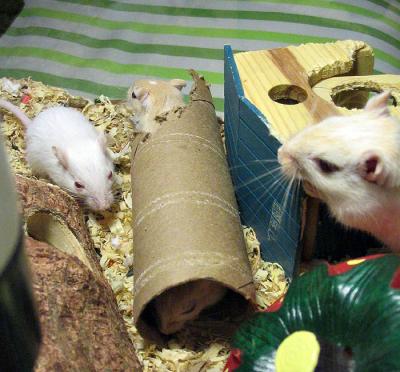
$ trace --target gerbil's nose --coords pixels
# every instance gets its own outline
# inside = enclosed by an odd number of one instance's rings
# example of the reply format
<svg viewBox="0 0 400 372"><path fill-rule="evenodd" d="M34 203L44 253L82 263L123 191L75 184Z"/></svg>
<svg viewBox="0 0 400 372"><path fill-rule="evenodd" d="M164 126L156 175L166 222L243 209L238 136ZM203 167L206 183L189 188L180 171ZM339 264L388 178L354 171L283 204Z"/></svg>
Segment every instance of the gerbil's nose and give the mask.
<svg viewBox="0 0 400 372"><path fill-rule="evenodd" d="M288 151L284 145L283 145L278 149L277 154L277 156L278 160L281 165L291 163L296 163L296 160L294 156Z"/></svg>
<svg viewBox="0 0 400 372"><path fill-rule="evenodd" d="M281 163L282 165L282 161L284 161L287 156L287 152L285 150L283 145L278 149L277 153L277 157L280 164Z"/></svg>
<svg viewBox="0 0 400 372"><path fill-rule="evenodd" d="M94 198L90 200L89 205L91 208L92 209L96 211L102 211L108 209L111 205L113 201L113 198L106 198L102 199L98 198Z"/></svg>
<svg viewBox="0 0 400 372"><path fill-rule="evenodd" d="M291 152L287 150L286 146L282 145L278 150L277 155L278 161L281 167L281 170L284 175L289 178L296 177L298 172L300 168L298 162L296 158Z"/></svg>
<svg viewBox="0 0 400 372"><path fill-rule="evenodd" d="M100 201L98 204L100 210L105 210L109 208L111 206L112 202L107 200L103 200L105 201Z"/></svg>

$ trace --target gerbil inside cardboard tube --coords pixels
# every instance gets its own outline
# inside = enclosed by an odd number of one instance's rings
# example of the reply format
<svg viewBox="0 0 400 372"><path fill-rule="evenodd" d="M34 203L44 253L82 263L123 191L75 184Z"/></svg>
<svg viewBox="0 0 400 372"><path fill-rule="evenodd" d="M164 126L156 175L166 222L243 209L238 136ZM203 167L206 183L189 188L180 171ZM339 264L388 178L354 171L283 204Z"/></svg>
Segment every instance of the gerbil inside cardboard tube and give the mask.
<svg viewBox="0 0 400 372"><path fill-rule="evenodd" d="M255 288L246 249L236 201L210 91L204 79L199 77L196 72L191 71L194 82L188 105L177 111L172 110L155 133L138 135L135 139L132 148L132 165L131 169L132 187L134 254L134 303L133 314L137 329L143 337L158 342L182 328L188 320L196 318L202 309L217 305L224 317L229 313L233 316L249 314L255 302Z"/></svg>

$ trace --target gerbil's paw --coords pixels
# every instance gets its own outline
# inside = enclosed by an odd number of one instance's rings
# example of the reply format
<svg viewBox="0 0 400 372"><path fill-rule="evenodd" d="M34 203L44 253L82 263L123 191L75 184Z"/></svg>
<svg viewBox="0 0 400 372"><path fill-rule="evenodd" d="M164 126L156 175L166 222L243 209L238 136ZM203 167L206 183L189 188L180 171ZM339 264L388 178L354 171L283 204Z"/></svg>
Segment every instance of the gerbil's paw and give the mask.
<svg viewBox="0 0 400 372"><path fill-rule="evenodd" d="M136 115L132 115L130 118L131 122L133 123L135 127L138 126L139 122L139 121Z"/></svg>
<svg viewBox="0 0 400 372"><path fill-rule="evenodd" d="M134 126L133 131L135 133L148 133L148 132L145 127L147 126L144 124L145 120L141 118L140 119L137 115L131 117L131 120Z"/></svg>

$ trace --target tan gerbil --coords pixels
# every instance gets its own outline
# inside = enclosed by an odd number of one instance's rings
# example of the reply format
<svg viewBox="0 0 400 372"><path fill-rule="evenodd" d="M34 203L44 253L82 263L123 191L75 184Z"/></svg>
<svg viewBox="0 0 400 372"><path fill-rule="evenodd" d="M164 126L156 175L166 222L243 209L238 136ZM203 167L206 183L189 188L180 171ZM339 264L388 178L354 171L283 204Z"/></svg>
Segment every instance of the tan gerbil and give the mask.
<svg viewBox="0 0 400 372"><path fill-rule="evenodd" d="M364 110L353 115L331 117L315 125L308 127L283 144L278 152L278 158L282 171L287 177L301 180L307 193L320 199L326 203L334 217L340 222L347 226L368 232L379 239L395 252L400 253L400 123L390 112L387 105L391 92L384 92L368 100Z"/></svg>
<svg viewBox="0 0 400 372"><path fill-rule="evenodd" d="M160 122L155 118L177 107L181 107L185 105L181 90L186 86L186 82L181 79L173 79L169 81L153 80L138 80L134 82L128 91L127 101L134 111L134 115L132 119L138 132L154 133L160 126Z"/></svg>
<svg viewBox="0 0 400 372"><path fill-rule="evenodd" d="M183 284L179 286L169 289L156 298L154 304L160 332L166 335L172 334L180 330L185 324L188 321L196 319L203 310L217 303L223 298L227 291L225 287L215 281L203 279L200 279L195 281Z"/></svg>

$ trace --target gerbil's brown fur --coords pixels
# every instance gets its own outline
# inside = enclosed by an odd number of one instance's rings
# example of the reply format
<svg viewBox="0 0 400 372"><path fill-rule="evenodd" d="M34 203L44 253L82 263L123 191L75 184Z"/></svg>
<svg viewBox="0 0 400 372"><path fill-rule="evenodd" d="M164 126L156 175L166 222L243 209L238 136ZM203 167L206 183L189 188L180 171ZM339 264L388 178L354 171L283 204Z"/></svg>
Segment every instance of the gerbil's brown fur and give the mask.
<svg viewBox="0 0 400 372"><path fill-rule="evenodd" d="M215 281L203 279L199 279L167 290L155 299L155 309L159 324L159 328L162 333L168 335L176 332L182 328L187 321L196 319L202 310L217 303L224 296L227 291L225 287Z"/></svg>
<svg viewBox="0 0 400 372"><path fill-rule="evenodd" d="M173 79L169 81L153 80L138 80L134 82L128 91L127 101L134 111L133 121L137 131L141 132L154 133L161 125L157 117L175 108L184 106L183 97L181 91L186 85L186 81L179 79Z"/></svg>

